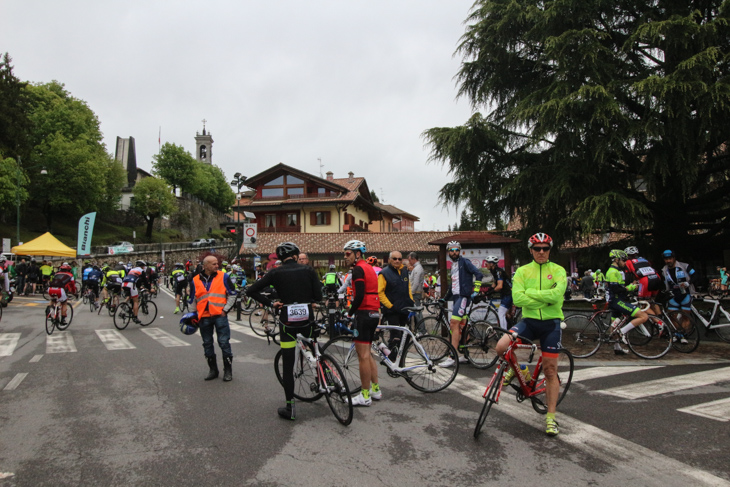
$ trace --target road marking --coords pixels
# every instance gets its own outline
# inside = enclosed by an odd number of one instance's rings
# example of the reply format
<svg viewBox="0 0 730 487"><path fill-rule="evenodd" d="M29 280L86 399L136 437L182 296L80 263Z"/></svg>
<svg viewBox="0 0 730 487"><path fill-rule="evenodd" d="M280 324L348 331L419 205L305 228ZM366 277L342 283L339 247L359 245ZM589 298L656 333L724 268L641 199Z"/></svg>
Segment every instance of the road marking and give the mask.
<svg viewBox="0 0 730 487"><path fill-rule="evenodd" d="M125 337L117 330L106 329L104 330L94 330L104 345L109 350L114 350L135 349L136 347Z"/></svg>
<svg viewBox="0 0 730 487"><path fill-rule="evenodd" d="M558 416L561 426L561 434L553 439L566 443L585 453L597 458L611 458L612 464L634 479L633 485L701 485L730 487L730 482L681 462L585 423L559 412ZM521 405L507 404L513 395L502 394L499 406L496 410L530 426L542 432L544 428L543 416L537 415L527 401ZM465 396L478 402L481 408L484 400L482 397L488 381L480 382L459 374L450 388L457 384L457 390ZM482 429L482 437L488 434L488 424ZM478 411L474 412L474 425L478 416Z"/></svg>
<svg viewBox="0 0 730 487"><path fill-rule="evenodd" d="M725 422L730 421L730 398L725 398L714 401L678 409L678 411L695 415L714 420Z"/></svg>
<svg viewBox="0 0 730 487"><path fill-rule="evenodd" d="M46 343L46 354L53 353L60 353L77 352L77 350L72 335L67 331L58 331L56 334L47 336Z"/></svg>
<svg viewBox="0 0 730 487"><path fill-rule="evenodd" d="M730 367L682 375L644 382L635 383L625 386L608 389L595 392L631 399L637 399L699 387L730 380Z"/></svg>
<svg viewBox="0 0 730 487"><path fill-rule="evenodd" d="M19 384L23 381L28 374L29 373L18 373L6 386L3 390L12 390L16 389Z"/></svg>
<svg viewBox="0 0 730 487"><path fill-rule="evenodd" d="M43 355L41 353L40 355L36 355L28 362L33 363L38 362L42 359Z"/></svg>
<svg viewBox="0 0 730 487"><path fill-rule="evenodd" d="M0 356L11 356L17 346L22 333L0 333Z"/></svg>
<svg viewBox="0 0 730 487"><path fill-rule="evenodd" d="M247 326L243 326L229 321L229 326L231 330L239 332L247 335L265 339L265 337L258 337L258 335L255 335L251 329Z"/></svg>
<svg viewBox="0 0 730 487"><path fill-rule="evenodd" d="M234 338L230 338L229 341L231 343L241 343L241 341Z"/></svg>
<svg viewBox="0 0 730 487"><path fill-rule="evenodd" d="M586 368L587 369L574 370L572 382L582 381L622 374L660 368L664 366L638 366L605 366Z"/></svg>
<svg viewBox="0 0 730 487"><path fill-rule="evenodd" d="M185 341L174 336L166 332L161 329L152 327L154 328L145 328L140 330L155 340L163 346L166 347L191 346L190 344Z"/></svg>

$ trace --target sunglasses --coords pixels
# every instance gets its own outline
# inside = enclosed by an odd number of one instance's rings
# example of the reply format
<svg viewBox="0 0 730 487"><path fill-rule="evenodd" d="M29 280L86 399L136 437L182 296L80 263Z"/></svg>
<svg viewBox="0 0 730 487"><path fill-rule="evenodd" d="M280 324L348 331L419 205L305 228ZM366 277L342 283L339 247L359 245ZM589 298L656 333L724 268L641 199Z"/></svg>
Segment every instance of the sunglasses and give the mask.
<svg viewBox="0 0 730 487"><path fill-rule="evenodd" d="M347 257L351 256L354 253L350 251L346 251L345 253L344 251L344 256Z"/></svg>
<svg viewBox="0 0 730 487"><path fill-rule="evenodd" d="M536 252L548 252L552 249L549 247L533 247L532 250Z"/></svg>
<svg viewBox="0 0 730 487"><path fill-rule="evenodd" d="M461 249L457 248L452 248L448 250L451 252L460 252Z"/></svg>
<svg viewBox="0 0 730 487"><path fill-rule="evenodd" d="M400 258L391 257L391 259L397 261L401 261L403 260L402 257Z"/></svg>

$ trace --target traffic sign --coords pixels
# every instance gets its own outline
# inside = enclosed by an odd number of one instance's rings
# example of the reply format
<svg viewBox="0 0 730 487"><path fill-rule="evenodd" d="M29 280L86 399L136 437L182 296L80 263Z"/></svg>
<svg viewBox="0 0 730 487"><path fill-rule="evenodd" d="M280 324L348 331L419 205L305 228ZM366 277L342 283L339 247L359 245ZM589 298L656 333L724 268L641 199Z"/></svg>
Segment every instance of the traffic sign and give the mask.
<svg viewBox="0 0 730 487"><path fill-rule="evenodd" d="M243 244L244 248L256 248L257 244L257 223L243 223Z"/></svg>

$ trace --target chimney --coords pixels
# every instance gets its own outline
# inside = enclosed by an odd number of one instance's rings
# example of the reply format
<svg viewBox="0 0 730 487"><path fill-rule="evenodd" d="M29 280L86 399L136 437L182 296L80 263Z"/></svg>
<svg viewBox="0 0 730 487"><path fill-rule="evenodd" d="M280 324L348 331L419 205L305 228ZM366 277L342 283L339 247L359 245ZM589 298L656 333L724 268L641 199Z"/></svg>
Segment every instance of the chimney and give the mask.
<svg viewBox="0 0 730 487"><path fill-rule="evenodd" d="M326 179L329 181L333 181L333 172L329 171L326 174Z"/></svg>
<svg viewBox="0 0 730 487"><path fill-rule="evenodd" d="M348 182L353 182L354 180L354 173L352 171L348 172L348 174L349 177Z"/></svg>

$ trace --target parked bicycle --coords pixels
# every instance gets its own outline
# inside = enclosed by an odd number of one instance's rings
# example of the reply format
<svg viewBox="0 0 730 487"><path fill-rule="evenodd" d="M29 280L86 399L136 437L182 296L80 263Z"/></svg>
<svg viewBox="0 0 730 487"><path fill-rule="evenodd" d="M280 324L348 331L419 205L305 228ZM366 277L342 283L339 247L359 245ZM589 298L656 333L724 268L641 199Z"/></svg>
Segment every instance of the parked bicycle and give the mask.
<svg viewBox="0 0 730 487"><path fill-rule="evenodd" d="M726 342L730 343L730 314L721 305L719 300L700 297L695 297L691 306L692 314L692 318L695 323L703 325L706 330L706 336L711 331L715 331L719 338ZM703 302L714 305L711 311L697 310L694 304L696 302Z"/></svg>
<svg viewBox="0 0 730 487"><path fill-rule="evenodd" d="M504 334L509 334L512 340L503 358L499 359L499 366L495 371L482 397L485 401L477 421L473 436L478 438L492 405L498 403L503 387L503 378L508 369L512 369L515 378L509 384L516 392L516 400L521 403L526 399L530 399L534 410L541 414L547 414L546 381L542 365L542 353L532 371L526 373L522 371L516 355L516 350L523 349L530 351L527 364L531 364L537 349L536 345L526 338L500 328L493 331L500 337ZM557 403L560 404L569 390L574 369L574 362L571 353L565 349L560 349L558 360L558 378L560 386Z"/></svg>

